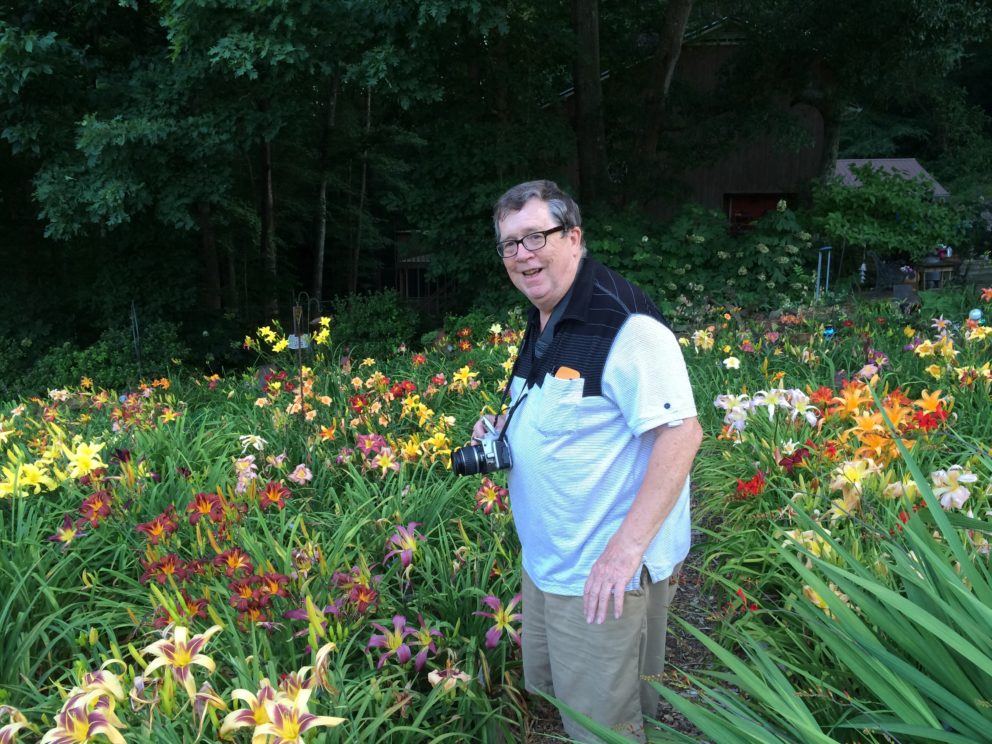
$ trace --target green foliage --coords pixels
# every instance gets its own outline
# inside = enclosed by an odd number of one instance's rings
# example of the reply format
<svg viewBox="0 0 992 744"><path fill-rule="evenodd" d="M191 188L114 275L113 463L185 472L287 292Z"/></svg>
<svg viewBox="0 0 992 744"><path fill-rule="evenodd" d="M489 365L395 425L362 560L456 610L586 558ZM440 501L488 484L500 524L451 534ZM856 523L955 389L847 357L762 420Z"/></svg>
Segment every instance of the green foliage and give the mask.
<svg viewBox="0 0 992 744"><path fill-rule="evenodd" d="M38 348L29 337L20 339L0 338L0 376L4 381L0 394L7 396L37 394L52 388L77 385L82 377L88 377L100 386L118 390L135 385L141 380L166 375L174 365L172 359L183 360L189 349L180 339L180 328L175 324L159 321L141 328L137 348L130 328L113 328L103 332L93 344L80 348L67 341L49 348L37 357Z"/></svg>
<svg viewBox="0 0 992 744"><path fill-rule="evenodd" d="M395 290L385 290L336 299L332 305L332 322L331 331L335 344L343 345L353 357L381 357L392 353L403 344L408 344L413 339L416 328L416 317Z"/></svg>
<svg viewBox="0 0 992 744"><path fill-rule="evenodd" d="M939 244L955 245L962 231L961 220L952 208L932 197L932 185L922 178L910 180L867 165L851 169L862 185L856 188L845 186L839 178L824 182L814 189L813 223L827 241L839 246L863 246L886 258L899 258L917 260L933 252Z"/></svg>
<svg viewBox="0 0 992 744"><path fill-rule="evenodd" d="M803 230L797 214L784 207L769 212L738 235L731 235L725 216L697 205L685 206L667 226L654 224L633 213L591 220L587 235L590 253L644 289L670 318L683 321L700 315L713 305L744 306L759 309L779 308L795 304L809 296L812 282L808 266L814 258L811 248L811 236Z"/></svg>

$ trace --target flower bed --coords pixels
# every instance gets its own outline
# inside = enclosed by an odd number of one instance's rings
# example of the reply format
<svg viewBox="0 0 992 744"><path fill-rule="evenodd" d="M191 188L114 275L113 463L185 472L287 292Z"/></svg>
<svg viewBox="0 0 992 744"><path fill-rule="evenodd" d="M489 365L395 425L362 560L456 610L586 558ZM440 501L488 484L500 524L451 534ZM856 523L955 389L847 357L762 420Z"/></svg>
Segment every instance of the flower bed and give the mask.
<svg viewBox="0 0 992 744"><path fill-rule="evenodd" d="M516 329L461 329L432 349L377 361L341 358L328 347L333 329L314 337L313 357L288 349L280 330L265 327L245 342L272 363L254 376L193 378L179 374L113 393L85 381L0 411L0 587L0 706L0 737L124 741L182 741L277 736L290 741L416 741L444 734L480 742L519 738L524 722L519 663L519 552L502 475L457 478L447 469L451 451L465 442L478 415L495 407L519 340ZM726 601L716 638L744 649L758 673L714 646L727 669L695 680L711 713L674 699L715 740L724 741L720 716L757 719L786 740L841 740L845 724L876 733L880 725L947 726L965 733L990 714L979 702L992 698L983 642L973 638L930 660L949 669L948 657L975 694L964 710L940 711L927 687L922 702L884 688L883 661L896 659L903 676L928 668L884 612L907 611L915 639L951 622L924 590L961 603L959 637L987 612L990 408L989 331L983 324L942 319L906 325L880 305L870 314L818 318L784 315L758 326L731 310L683 339L708 440L694 470L698 509L717 525L701 548ZM898 597L924 602L929 614L920 629ZM750 697L742 700L719 688L727 674ZM954 686L934 673L941 690Z"/></svg>

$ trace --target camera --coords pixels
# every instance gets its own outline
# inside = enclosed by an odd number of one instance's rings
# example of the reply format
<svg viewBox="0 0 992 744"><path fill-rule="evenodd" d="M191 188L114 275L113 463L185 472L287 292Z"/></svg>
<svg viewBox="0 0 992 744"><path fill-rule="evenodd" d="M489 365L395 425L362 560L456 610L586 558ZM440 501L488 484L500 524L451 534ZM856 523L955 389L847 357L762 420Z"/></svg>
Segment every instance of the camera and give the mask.
<svg viewBox="0 0 992 744"><path fill-rule="evenodd" d="M512 464L512 458L508 444L494 429L487 419L483 419L485 426L489 429L489 433L484 436L477 445L468 446L454 450L451 456L451 466L454 473L458 475L467 475L484 474L510 468Z"/></svg>

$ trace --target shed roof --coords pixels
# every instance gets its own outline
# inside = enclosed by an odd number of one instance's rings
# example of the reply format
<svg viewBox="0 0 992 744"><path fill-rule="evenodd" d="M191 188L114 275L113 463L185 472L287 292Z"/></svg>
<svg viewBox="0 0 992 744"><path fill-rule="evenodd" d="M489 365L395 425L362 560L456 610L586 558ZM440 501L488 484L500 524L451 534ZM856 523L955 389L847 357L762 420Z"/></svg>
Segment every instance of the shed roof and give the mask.
<svg viewBox="0 0 992 744"><path fill-rule="evenodd" d="M908 179L920 176L932 183L934 198L946 198L951 194L914 158L864 158L862 159L837 159L835 169L835 175L841 177L844 184L849 186L856 187L861 186L860 182L852 172L850 166L862 166L869 165L874 169L900 175Z"/></svg>

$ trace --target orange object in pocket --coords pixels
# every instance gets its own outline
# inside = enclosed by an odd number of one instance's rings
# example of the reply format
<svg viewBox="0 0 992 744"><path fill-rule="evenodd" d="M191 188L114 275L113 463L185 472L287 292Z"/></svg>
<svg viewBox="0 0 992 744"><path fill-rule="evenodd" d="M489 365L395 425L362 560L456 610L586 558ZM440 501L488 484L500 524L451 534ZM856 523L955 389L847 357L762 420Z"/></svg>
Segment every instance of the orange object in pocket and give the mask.
<svg viewBox="0 0 992 744"><path fill-rule="evenodd" d="M557 379L569 380L572 379L579 379L582 375L576 370L566 366L561 366L556 372L554 376Z"/></svg>

